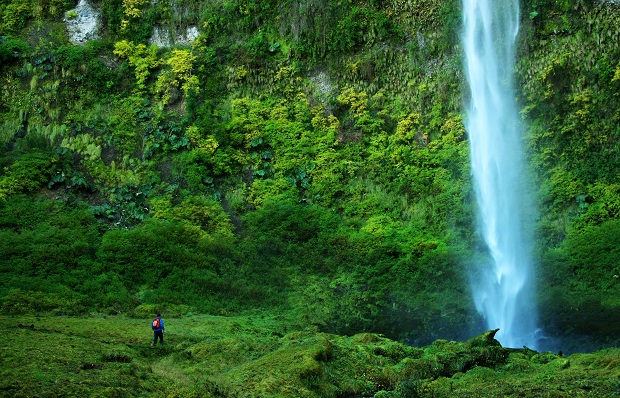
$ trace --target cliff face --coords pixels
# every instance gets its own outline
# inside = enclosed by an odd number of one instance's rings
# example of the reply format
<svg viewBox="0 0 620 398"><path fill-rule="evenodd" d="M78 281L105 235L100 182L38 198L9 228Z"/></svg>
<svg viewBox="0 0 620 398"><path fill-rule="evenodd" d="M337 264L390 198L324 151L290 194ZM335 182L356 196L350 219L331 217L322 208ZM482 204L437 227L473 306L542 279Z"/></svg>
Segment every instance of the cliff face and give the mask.
<svg viewBox="0 0 620 398"><path fill-rule="evenodd" d="M234 312L252 306L281 311L330 331L374 330L395 336L456 337L473 333L462 325L477 325L468 290L468 272L480 256L471 191L467 139L461 117L466 90L459 39L461 21L459 1L418 0L385 2L361 1L121 1L0 1L0 52L2 85L0 111L2 231L4 238L2 270L12 276L0 285L5 309L79 312L91 307L127 312L146 305L189 306L205 312ZM548 326L560 328L577 313L612 315L619 304L616 256L619 202L617 144L619 63L617 3L524 1L517 76L529 161L539 194L537 226L539 278L543 319ZM40 260L52 241L56 260ZM50 225L63 233L49 236Z"/></svg>

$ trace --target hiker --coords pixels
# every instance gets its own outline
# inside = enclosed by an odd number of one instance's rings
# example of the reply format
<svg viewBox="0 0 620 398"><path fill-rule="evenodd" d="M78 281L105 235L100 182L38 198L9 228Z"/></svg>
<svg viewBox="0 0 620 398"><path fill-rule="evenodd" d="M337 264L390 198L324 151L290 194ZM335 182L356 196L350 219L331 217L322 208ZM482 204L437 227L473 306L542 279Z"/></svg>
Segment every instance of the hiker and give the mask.
<svg viewBox="0 0 620 398"><path fill-rule="evenodd" d="M158 337L160 342L163 346L163 333L165 329L163 320L161 318L161 314L158 313L156 318L152 321L152 327L154 334L153 346L157 346Z"/></svg>

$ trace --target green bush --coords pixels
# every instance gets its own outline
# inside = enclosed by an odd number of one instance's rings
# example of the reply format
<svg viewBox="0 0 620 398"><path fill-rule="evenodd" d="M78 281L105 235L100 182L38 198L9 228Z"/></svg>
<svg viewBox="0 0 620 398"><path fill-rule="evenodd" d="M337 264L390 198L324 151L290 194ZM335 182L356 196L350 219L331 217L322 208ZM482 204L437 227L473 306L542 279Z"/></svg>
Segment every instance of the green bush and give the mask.
<svg viewBox="0 0 620 398"><path fill-rule="evenodd" d="M5 36L0 36L0 64L5 67L11 64L11 63L27 54L30 49L27 43L17 38L8 38Z"/></svg>
<svg viewBox="0 0 620 398"><path fill-rule="evenodd" d="M29 308L36 311L50 311L57 307L59 311L74 313L103 300L98 292L87 287L94 276L93 262L95 250L101 236L98 224L86 206L79 203L72 203L69 209L57 201L30 198L19 195L14 195L0 205L0 272L3 276L0 280L0 293L6 293L11 289L17 289L22 293L14 293L11 306L16 310L21 307Z"/></svg>
<svg viewBox="0 0 620 398"><path fill-rule="evenodd" d="M94 263L88 270L88 268L76 274L76 279L82 282L75 286L75 290L87 296L86 303L92 308L101 310L105 310L112 314L124 312L131 312L138 303L136 297L129 290L124 280L116 273L112 271L101 273L95 272L98 268Z"/></svg>
<svg viewBox="0 0 620 398"><path fill-rule="evenodd" d="M74 19L78 17L78 14L76 10L74 9L73 9L65 12L65 18L66 20L70 20Z"/></svg>
<svg viewBox="0 0 620 398"><path fill-rule="evenodd" d="M196 308L188 305L176 304L157 303L155 304L140 304L133 310L132 315L138 318L151 318L158 314L162 314L163 317L170 317L179 318L197 311Z"/></svg>
<svg viewBox="0 0 620 398"><path fill-rule="evenodd" d="M579 285L591 292L597 292L602 298L610 292L620 292L620 266L617 260L620 256L620 221L612 220L604 223L599 226L590 226L581 231L575 231L568 236L565 243L566 248L564 253L577 281L579 281Z"/></svg>
<svg viewBox="0 0 620 398"><path fill-rule="evenodd" d="M37 152L33 152L24 155L19 158L12 164L4 170L4 173L0 174L0 201L5 199L11 195L18 193L28 192L36 190L49 180L52 171L52 167L54 159L47 154Z"/></svg>
<svg viewBox="0 0 620 398"><path fill-rule="evenodd" d="M106 233L103 237L97 256L102 265L103 270L117 272L133 288L144 285L154 287L176 267L189 268L212 268L213 264L200 249L205 247L206 242L199 232L182 223L171 221L162 221L150 219L135 228L130 230L113 230Z"/></svg>
<svg viewBox="0 0 620 398"><path fill-rule="evenodd" d="M32 6L30 1L11 0L6 6L6 2L1 2L4 4L0 4L0 35L11 34L18 34L26 25L28 21L32 16Z"/></svg>
<svg viewBox="0 0 620 398"><path fill-rule="evenodd" d="M79 314L85 310L79 299L69 292L57 293L46 293L38 291L28 291L24 292L19 289L14 289L9 291L7 295L2 298L2 305L0 309L2 312L15 315L30 313L39 313L43 312L57 314Z"/></svg>
<svg viewBox="0 0 620 398"><path fill-rule="evenodd" d="M295 202L289 199L274 199L267 202L258 210L247 215L248 228L259 239L271 236L283 242L298 243L307 242L316 239L322 234L334 231L340 217L328 210L316 205Z"/></svg>

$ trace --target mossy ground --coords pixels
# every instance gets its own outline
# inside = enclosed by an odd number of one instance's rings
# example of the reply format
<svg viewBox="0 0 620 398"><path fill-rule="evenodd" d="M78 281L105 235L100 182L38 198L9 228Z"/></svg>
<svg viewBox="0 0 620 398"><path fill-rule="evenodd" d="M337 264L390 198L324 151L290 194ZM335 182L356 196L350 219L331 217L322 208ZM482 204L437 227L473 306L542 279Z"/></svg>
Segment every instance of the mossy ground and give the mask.
<svg viewBox="0 0 620 398"><path fill-rule="evenodd" d="M5 332L1 342L0 396L14 397L91 396L111 397L120 396L203 397L413 397L417 396L458 397L548 396L553 397L597 396L620 396L620 349L610 349L591 354L574 354L568 357L525 350L516 351L504 349L488 333L463 343L440 340L425 348L410 347L375 334L359 334L350 337L327 334L308 329L298 331L282 317L223 317L196 315L166 319L165 346L151 347L150 319L136 319L119 316L66 317L30 316L0 316Z"/></svg>

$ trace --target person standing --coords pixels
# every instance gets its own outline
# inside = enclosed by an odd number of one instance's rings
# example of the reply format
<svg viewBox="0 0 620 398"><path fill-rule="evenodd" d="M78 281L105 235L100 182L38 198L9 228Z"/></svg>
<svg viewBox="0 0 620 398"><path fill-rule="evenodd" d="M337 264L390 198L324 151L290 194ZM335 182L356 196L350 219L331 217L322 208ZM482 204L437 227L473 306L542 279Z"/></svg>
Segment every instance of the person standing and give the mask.
<svg viewBox="0 0 620 398"><path fill-rule="evenodd" d="M152 320L152 329L154 333L153 347L157 345L158 338L161 344L163 345L163 333L165 329L163 319L161 319L161 314L158 313L156 318Z"/></svg>

